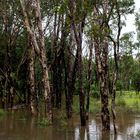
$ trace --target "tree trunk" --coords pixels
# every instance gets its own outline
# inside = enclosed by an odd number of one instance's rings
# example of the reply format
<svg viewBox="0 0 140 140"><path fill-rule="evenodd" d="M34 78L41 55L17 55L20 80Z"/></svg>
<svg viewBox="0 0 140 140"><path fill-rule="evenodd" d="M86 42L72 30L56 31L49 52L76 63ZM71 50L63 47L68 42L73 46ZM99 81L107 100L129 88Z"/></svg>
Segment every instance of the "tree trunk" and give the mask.
<svg viewBox="0 0 140 140"><path fill-rule="evenodd" d="M78 59L77 57L78 61L78 85L79 83L78 88L79 93L80 107L80 113L81 125L84 126L86 125L86 119L85 104L85 94L83 90L83 75L82 70L83 72L82 56L82 46L80 46L82 45L78 46Z"/></svg>
<svg viewBox="0 0 140 140"><path fill-rule="evenodd" d="M75 71L79 68L77 68L78 64L78 58L77 60L78 55L78 51L76 54L76 57L74 62L72 64L72 60L71 60L72 58L70 53L69 51L71 50L65 50L65 54L68 60L66 65L65 63L65 82L66 86L65 85L66 90L65 88L66 99L66 103L67 117L70 118L72 117L72 113L73 109L72 108L73 100L73 96L75 88L75 84L77 71ZM65 62L65 60L63 61Z"/></svg>
<svg viewBox="0 0 140 140"><path fill-rule="evenodd" d="M78 64L77 63L78 68L77 69L78 85L79 98L80 108L80 112L81 126L85 126L86 124L86 117L85 102L85 94L83 88L83 68L82 53L82 42L83 32L85 25L86 12L85 14L83 11L82 16L82 17L78 24L76 24L73 17L72 18L72 26L74 34L75 40L76 40L77 48L77 57L76 57ZM70 8L75 8L73 7L72 7ZM72 10L71 13L73 13ZM72 6L74 6L73 4Z"/></svg>
<svg viewBox="0 0 140 140"><path fill-rule="evenodd" d="M87 121L89 117L89 112L90 98L90 94L91 80L92 68L92 64L93 50L93 42L91 38L91 42L89 48L89 58L88 62L89 60L88 65L88 78L87 79L88 83L87 92L87 96L86 109L86 117Z"/></svg>
<svg viewBox="0 0 140 140"><path fill-rule="evenodd" d="M108 102L109 90L108 83L109 79L108 74L109 71L108 66L108 40L107 38L108 34L107 29L108 31L108 21L107 17L108 7L108 0L104 0L103 3L102 7L103 13L100 13L97 9L97 8L95 4L94 11L94 26L97 27L98 27L98 31L96 31L94 38L95 45L94 43L95 51L95 55L96 63L97 73L99 81L100 88L101 100L101 114L102 126L103 130L110 130L110 118L108 106L109 105ZM105 18L100 18L103 16L105 16Z"/></svg>
<svg viewBox="0 0 140 140"><path fill-rule="evenodd" d="M62 49L63 55L62 54L64 68L65 72L65 89L66 105L66 112L67 118L71 118L72 116L73 107L72 109L73 100L73 95L75 83L76 77L77 61L77 59L74 59L74 63L72 60L73 48L72 50L73 46L73 33L72 35L73 30L71 30L68 25L67 23L68 17L65 20L64 25L62 29L62 33L61 38L62 46L61 44ZM69 35L69 31L64 29L67 29L65 28L70 29L70 45L69 43L68 45L66 40L68 35ZM76 55L77 57L77 52Z"/></svg>
<svg viewBox="0 0 140 140"><path fill-rule="evenodd" d="M114 59L115 65L113 73L112 84L111 93L112 97L111 110L112 112L113 124L115 136L117 134L116 121L116 117L115 106L116 90L116 86L118 78L119 68L119 54L120 42L121 28L122 30L121 23L121 17L119 5L120 4L116 3L116 8L118 21L117 25L118 29L117 33L117 37L116 42L110 35L109 37L112 42L113 42L114 48Z"/></svg>
<svg viewBox="0 0 140 140"><path fill-rule="evenodd" d="M11 108L12 106L13 98L12 98L13 96L12 87L13 89L12 85L11 70L11 46L7 44L6 49L5 59L4 64L5 80L4 89L4 97L5 95L4 99L5 109Z"/></svg>
<svg viewBox="0 0 140 140"><path fill-rule="evenodd" d="M27 55L28 71L28 85L29 91L28 93L30 97L29 96L30 100L29 98L30 102L30 110L32 115L37 115L38 113L38 109L37 96L35 88L35 73L34 64L35 54L34 49L31 42L30 37L28 37L28 42Z"/></svg>
<svg viewBox="0 0 140 140"><path fill-rule="evenodd" d="M108 84L108 46L107 42L101 43L103 42L99 42L102 44L98 45L97 45L98 43L95 44L95 52L96 64L98 75L100 87L101 101L101 118L102 122L103 130L110 130L110 118L108 106L108 97L109 93ZM102 53L101 51L100 49L102 49Z"/></svg>

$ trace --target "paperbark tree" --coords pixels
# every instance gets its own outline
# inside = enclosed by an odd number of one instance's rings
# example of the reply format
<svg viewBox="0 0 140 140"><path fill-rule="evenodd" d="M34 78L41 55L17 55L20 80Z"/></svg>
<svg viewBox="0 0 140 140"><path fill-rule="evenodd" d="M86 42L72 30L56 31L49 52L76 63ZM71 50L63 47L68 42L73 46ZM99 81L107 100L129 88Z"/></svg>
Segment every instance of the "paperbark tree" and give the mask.
<svg viewBox="0 0 140 140"><path fill-rule="evenodd" d="M34 25L33 27L31 24L31 20L29 16L27 15L31 15L26 11L30 12L32 11L27 10L25 5L25 1L24 0L20 0L21 8L22 6L22 11L24 18L24 24L31 38L32 44L34 48L40 62L42 70L42 78L44 89L43 93L44 92L45 110L45 115L50 123L52 123L52 119L53 115L52 111L51 98L50 86L49 79L47 63L46 52L45 44L44 39L44 34L42 24L42 19L41 15L40 2L39 0L31 1L31 7L33 8L35 16L37 31L37 33L35 33Z"/></svg>
<svg viewBox="0 0 140 140"><path fill-rule="evenodd" d="M108 37L107 39L108 33L108 23L107 19L108 5L109 1L107 0L103 0L101 5L95 4L94 9L94 30L95 28L94 35L94 41L95 53L96 65L98 76L100 88L101 100L101 117L103 130L110 130L110 117L108 105L109 105L108 98L109 94L108 83L108 70L109 72L108 63ZM101 12L99 8L102 8L102 12ZM104 15L104 19L103 17Z"/></svg>
<svg viewBox="0 0 140 140"><path fill-rule="evenodd" d="M38 108L37 97L36 93L35 80L35 67L34 69L35 60L34 62L35 56L34 47L32 45L30 38L30 36L28 36L27 56L27 61L26 59L27 63L28 76L27 74L28 78L27 77L28 82L28 91L29 97L28 95L29 99L27 99L31 102L29 102L30 106L30 110L32 115L37 115L38 113Z"/></svg>

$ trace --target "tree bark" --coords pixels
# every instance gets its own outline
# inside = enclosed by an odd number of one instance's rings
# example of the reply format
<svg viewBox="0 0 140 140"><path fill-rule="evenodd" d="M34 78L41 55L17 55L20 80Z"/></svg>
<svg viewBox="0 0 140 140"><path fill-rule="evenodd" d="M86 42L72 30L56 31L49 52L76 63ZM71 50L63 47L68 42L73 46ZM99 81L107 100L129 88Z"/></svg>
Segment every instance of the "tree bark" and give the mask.
<svg viewBox="0 0 140 140"><path fill-rule="evenodd" d="M80 13L79 8L76 4L75 6L75 2L70 0L69 2L71 3L69 3L70 13L72 15L70 15L72 22L72 27L74 34L75 39L77 47L77 59L76 57L78 64L77 74L78 80L78 86L79 98L80 110L80 114L81 126L85 126L86 124L86 118L85 101L85 94L83 88L83 69L82 52L82 45L83 31L85 26L85 22L86 14L85 12L81 12ZM74 16L75 12L79 12L79 14L83 15L80 18L80 20L78 19L76 19L80 21L78 22L76 24L75 18ZM83 4L83 1L81 1L81 6L85 6Z"/></svg>
<svg viewBox="0 0 140 140"><path fill-rule="evenodd" d="M92 64L93 50L93 41L92 38L90 43L89 50L89 58L88 62L89 60L88 65L88 75L87 82L88 80L87 94L86 110L86 118L88 121L89 116L89 112L90 98L90 94L91 80L92 76L91 78L92 72Z"/></svg>
<svg viewBox="0 0 140 140"><path fill-rule="evenodd" d="M103 13L100 13L97 8L95 4L94 11L94 24L97 29L98 26L98 31L96 31L94 38L95 56L96 61L96 65L99 82L100 87L101 101L101 111L102 129L105 130L110 130L110 116L108 107L109 103L108 100L109 92L108 83L109 79L108 74L109 71L108 66L108 38L107 40L108 32L107 33L108 27L107 12L108 6L108 1L104 0L102 5ZM101 18L104 14L105 18Z"/></svg>
<svg viewBox="0 0 140 140"><path fill-rule="evenodd" d="M120 36L122 27L121 26L121 17L119 5L116 1L115 5L116 3L116 9L118 21L117 25L118 29L117 33L117 37L116 42L110 35L109 38L112 42L114 46L114 57L115 67L113 73L112 81L111 92L112 98L111 107L113 122L114 131L115 135L117 134L116 121L116 117L115 106L116 90L116 86L118 78L119 70L119 56L120 40Z"/></svg>
<svg viewBox="0 0 140 140"><path fill-rule="evenodd" d="M35 54L34 49L31 42L30 37L29 35L28 39L28 43L27 54L27 59L28 69L27 67L28 71L28 85L29 93L28 91L29 97L28 95L30 102L30 108L31 114L36 116L38 113L38 109L37 96L35 88L35 73L34 64Z"/></svg>
<svg viewBox="0 0 140 140"><path fill-rule="evenodd" d="M102 122L103 130L110 130L110 118L108 106L108 97L109 93L108 84L108 46L107 42L100 42L100 46L97 42L95 45L95 52L96 64L98 75L100 87L101 101L101 118ZM102 53L101 51L100 49L102 49Z"/></svg>

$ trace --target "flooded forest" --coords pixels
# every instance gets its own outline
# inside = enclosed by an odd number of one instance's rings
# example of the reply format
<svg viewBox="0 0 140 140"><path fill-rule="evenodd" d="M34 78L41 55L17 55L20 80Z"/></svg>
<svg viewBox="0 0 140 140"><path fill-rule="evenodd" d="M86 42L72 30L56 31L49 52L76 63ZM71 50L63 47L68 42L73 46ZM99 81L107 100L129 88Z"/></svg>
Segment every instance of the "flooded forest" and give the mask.
<svg viewBox="0 0 140 140"><path fill-rule="evenodd" d="M140 140L140 46L140 9L138 0L0 0L0 140Z"/></svg>

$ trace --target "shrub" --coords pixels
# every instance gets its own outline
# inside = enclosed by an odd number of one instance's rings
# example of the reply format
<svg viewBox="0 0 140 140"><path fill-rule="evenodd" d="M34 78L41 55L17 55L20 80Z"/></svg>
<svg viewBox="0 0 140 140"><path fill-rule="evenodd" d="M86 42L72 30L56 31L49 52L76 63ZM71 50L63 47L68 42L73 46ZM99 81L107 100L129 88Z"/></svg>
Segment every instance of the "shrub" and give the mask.
<svg viewBox="0 0 140 140"><path fill-rule="evenodd" d="M38 124L41 126L45 127L50 125L48 119L46 118L42 118L38 120Z"/></svg>
<svg viewBox="0 0 140 140"><path fill-rule="evenodd" d="M100 97L100 91L93 91L92 96L95 98L99 99Z"/></svg>
<svg viewBox="0 0 140 140"><path fill-rule="evenodd" d="M122 98L118 98L116 101L116 105L123 106L127 105L126 104L125 100Z"/></svg>

